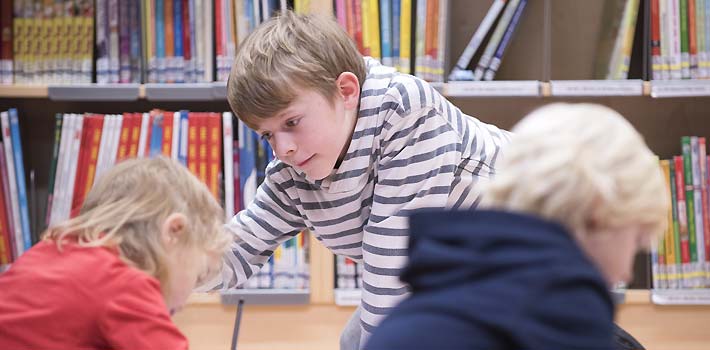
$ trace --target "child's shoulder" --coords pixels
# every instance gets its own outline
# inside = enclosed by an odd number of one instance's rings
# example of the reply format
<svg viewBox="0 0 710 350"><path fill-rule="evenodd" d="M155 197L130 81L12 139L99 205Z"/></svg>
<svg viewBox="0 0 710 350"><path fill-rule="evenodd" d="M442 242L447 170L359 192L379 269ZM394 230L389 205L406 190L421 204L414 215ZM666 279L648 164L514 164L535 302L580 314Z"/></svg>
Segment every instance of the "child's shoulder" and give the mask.
<svg viewBox="0 0 710 350"><path fill-rule="evenodd" d="M397 72L394 68L382 65L377 60L366 57L367 76L361 92L361 109L375 108L380 109L385 108L395 111L394 115L403 116L414 114L424 110L437 109L443 100L442 96L437 92L431 84L417 77Z"/></svg>

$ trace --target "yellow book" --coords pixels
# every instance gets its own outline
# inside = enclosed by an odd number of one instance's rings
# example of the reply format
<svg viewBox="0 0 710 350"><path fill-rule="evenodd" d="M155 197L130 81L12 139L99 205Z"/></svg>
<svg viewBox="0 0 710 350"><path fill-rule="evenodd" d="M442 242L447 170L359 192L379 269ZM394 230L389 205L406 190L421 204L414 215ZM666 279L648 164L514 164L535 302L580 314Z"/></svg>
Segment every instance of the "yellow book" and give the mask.
<svg viewBox="0 0 710 350"><path fill-rule="evenodd" d="M675 260L674 237L672 206L669 206L667 213L668 224L660 243L664 245L663 248L665 255L664 259L666 264L666 277L669 289L670 288L678 285L679 276L674 273ZM671 181L670 170L670 160L661 160L660 163L666 183L666 192L669 199L672 198L670 185ZM659 247L659 253L661 250Z"/></svg>
<svg viewBox="0 0 710 350"><path fill-rule="evenodd" d="M403 73L410 74L411 72L411 40L412 0L401 0L400 25L400 53L398 70Z"/></svg>
<svg viewBox="0 0 710 350"><path fill-rule="evenodd" d="M370 56L376 59L381 59L380 32L379 9L379 4L378 0L363 0L363 3L370 2L368 7L369 12L363 12L363 19L365 16L369 17L368 22L369 29L368 30L369 34L370 46Z"/></svg>

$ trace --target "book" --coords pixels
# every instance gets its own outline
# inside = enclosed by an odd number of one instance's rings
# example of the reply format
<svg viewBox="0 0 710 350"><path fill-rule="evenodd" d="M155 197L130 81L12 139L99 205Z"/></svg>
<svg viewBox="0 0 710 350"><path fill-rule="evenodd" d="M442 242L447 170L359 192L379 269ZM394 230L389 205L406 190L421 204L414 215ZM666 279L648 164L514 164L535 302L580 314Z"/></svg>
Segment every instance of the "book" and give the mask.
<svg viewBox="0 0 710 350"><path fill-rule="evenodd" d="M32 245L31 232L30 227L29 208L26 183L25 179L24 160L20 135L18 113L16 109L11 108L8 110L9 118L9 128L11 136L10 140L12 143L12 152L15 174L15 179L17 183L17 197L20 216L23 247L23 251L28 250Z"/></svg>
<svg viewBox="0 0 710 350"><path fill-rule="evenodd" d="M233 129L232 125L233 116L231 112L222 112L222 140L224 168L224 205L226 220L229 220L236 213L235 209L234 192L234 169L233 164L234 160L233 137Z"/></svg>
<svg viewBox="0 0 710 350"><path fill-rule="evenodd" d="M473 74L474 80L481 80L485 71L488 67L498 46L500 43L505 32L508 27L521 0L510 0L502 14L500 19L496 25L496 27L489 40L481 56Z"/></svg>
<svg viewBox="0 0 710 350"><path fill-rule="evenodd" d="M449 76L449 81L464 80L474 80L473 76L473 72L467 69L473 57L500 13L503 9L506 3L506 0L495 0L487 12L481 23L474 33L463 52L458 59Z"/></svg>
<svg viewBox="0 0 710 350"><path fill-rule="evenodd" d="M517 7L509 25L504 34L502 39L489 65L484 74L484 80L489 81L493 79L501 64L504 53L511 41L514 33L520 21L524 9L527 3L527 0L521 0Z"/></svg>
<svg viewBox="0 0 710 350"><path fill-rule="evenodd" d="M55 181L57 176L57 172L59 159L60 144L62 137L62 132L64 116L60 113L55 114L55 123L54 140L52 153L52 157L48 179L49 179L47 191L48 195L44 223L45 227L50 225L51 217L51 209L53 204Z"/></svg>

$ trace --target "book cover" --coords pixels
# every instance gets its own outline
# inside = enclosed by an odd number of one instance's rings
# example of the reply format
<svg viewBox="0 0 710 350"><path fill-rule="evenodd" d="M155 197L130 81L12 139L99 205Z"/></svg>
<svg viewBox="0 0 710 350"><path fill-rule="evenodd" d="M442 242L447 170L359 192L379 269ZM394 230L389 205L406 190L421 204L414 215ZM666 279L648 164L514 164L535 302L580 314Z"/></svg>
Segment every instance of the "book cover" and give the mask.
<svg viewBox="0 0 710 350"><path fill-rule="evenodd" d="M55 123L54 138L50 169L48 176L48 181L47 194L48 192L47 205L45 211L45 215L44 226L50 226L51 212L53 203L55 183L58 171L57 173L59 158L60 144L62 137L63 119L63 114L57 113L55 116Z"/></svg>
<svg viewBox="0 0 710 350"><path fill-rule="evenodd" d="M234 169L233 164L234 160L233 137L233 133L232 122L233 116L231 112L222 112L222 140L224 168L224 205L226 220L229 220L236 213L234 205Z"/></svg>
<svg viewBox="0 0 710 350"><path fill-rule="evenodd" d="M11 108L8 110L9 118L9 124L11 137L13 158L15 171L15 179L17 182L17 195L19 207L23 242L25 251L29 249L32 245L27 190L25 178L24 162L22 146L20 135L18 113L16 109Z"/></svg>

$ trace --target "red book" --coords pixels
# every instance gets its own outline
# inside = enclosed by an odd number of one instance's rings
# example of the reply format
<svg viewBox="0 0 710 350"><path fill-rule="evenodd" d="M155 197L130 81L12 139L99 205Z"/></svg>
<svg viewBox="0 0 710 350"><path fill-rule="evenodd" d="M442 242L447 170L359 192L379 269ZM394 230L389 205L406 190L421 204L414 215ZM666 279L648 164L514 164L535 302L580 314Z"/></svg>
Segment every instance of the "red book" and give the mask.
<svg viewBox="0 0 710 350"><path fill-rule="evenodd" d="M370 52L365 51L363 40L362 11L362 0L353 0L354 18L355 34L354 38L357 46L362 55L366 55Z"/></svg>
<svg viewBox="0 0 710 350"><path fill-rule="evenodd" d="M199 174L198 169L198 129L199 131L198 122L198 113L194 112L190 112L188 115L188 144L187 165L188 169L196 176Z"/></svg>
<svg viewBox="0 0 710 350"><path fill-rule="evenodd" d="M685 188L683 156L675 156L673 157L676 175L676 188L680 190L677 191L677 208L678 212L677 215L679 223L679 235L681 246L681 255L682 263L686 264L690 262L689 239L688 222L686 206Z"/></svg>
<svg viewBox="0 0 710 350"><path fill-rule="evenodd" d="M82 133L78 158L72 201L70 217L73 218L77 216L83 203L85 186L88 176L88 164L90 152L89 146L91 142L91 136L94 131L93 129L95 124L92 122L97 116L92 114L84 117L82 129Z"/></svg>
<svg viewBox="0 0 710 350"><path fill-rule="evenodd" d="M11 255L13 260L17 258L18 254L16 247L15 234L14 236L15 228L12 218L12 205L9 200L9 195L5 195L5 208L0 208L0 209L4 209L4 214L6 218L7 225L5 226L7 229ZM10 194L10 187L7 172L6 158L4 152L0 152L0 180L3 194ZM5 138L5 142L9 142L9 139ZM2 146L2 142L0 142L0 146Z"/></svg>
<svg viewBox="0 0 710 350"><path fill-rule="evenodd" d="M182 0L182 13L183 17L182 19L183 25L182 23L183 43L183 56L185 61L191 61L191 35L192 35L190 27L189 17L190 13L189 0Z"/></svg>
<svg viewBox="0 0 710 350"><path fill-rule="evenodd" d="M222 148L221 125L222 119L220 113L209 113L207 120L208 126L208 143L207 147L208 153L208 164L207 171L208 187L214 196L219 200L219 181L221 170Z"/></svg>
<svg viewBox="0 0 710 350"><path fill-rule="evenodd" d="M7 207L5 192L4 186L0 186L0 265L6 265L13 261L13 249L11 236L13 235L8 222L6 213ZM0 152L0 166L4 167L4 152ZM2 143L0 143L0 148L2 148Z"/></svg>
<svg viewBox="0 0 710 350"><path fill-rule="evenodd" d="M134 113L130 115L129 121L130 135L129 139L128 154L128 158L136 158L139 144L142 117L142 113Z"/></svg>
<svg viewBox="0 0 710 350"><path fill-rule="evenodd" d="M659 57L660 60L661 51L660 53L660 27L659 0L651 0L651 49L652 57ZM655 79L658 77L652 77Z"/></svg>
<svg viewBox="0 0 710 350"><path fill-rule="evenodd" d="M86 184L82 197L82 203L88 193L92 187L95 179L98 155L102 134L104 118L104 115L100 115L90 121L92 130L91 129L89 144L88 166Z"/></svg>

